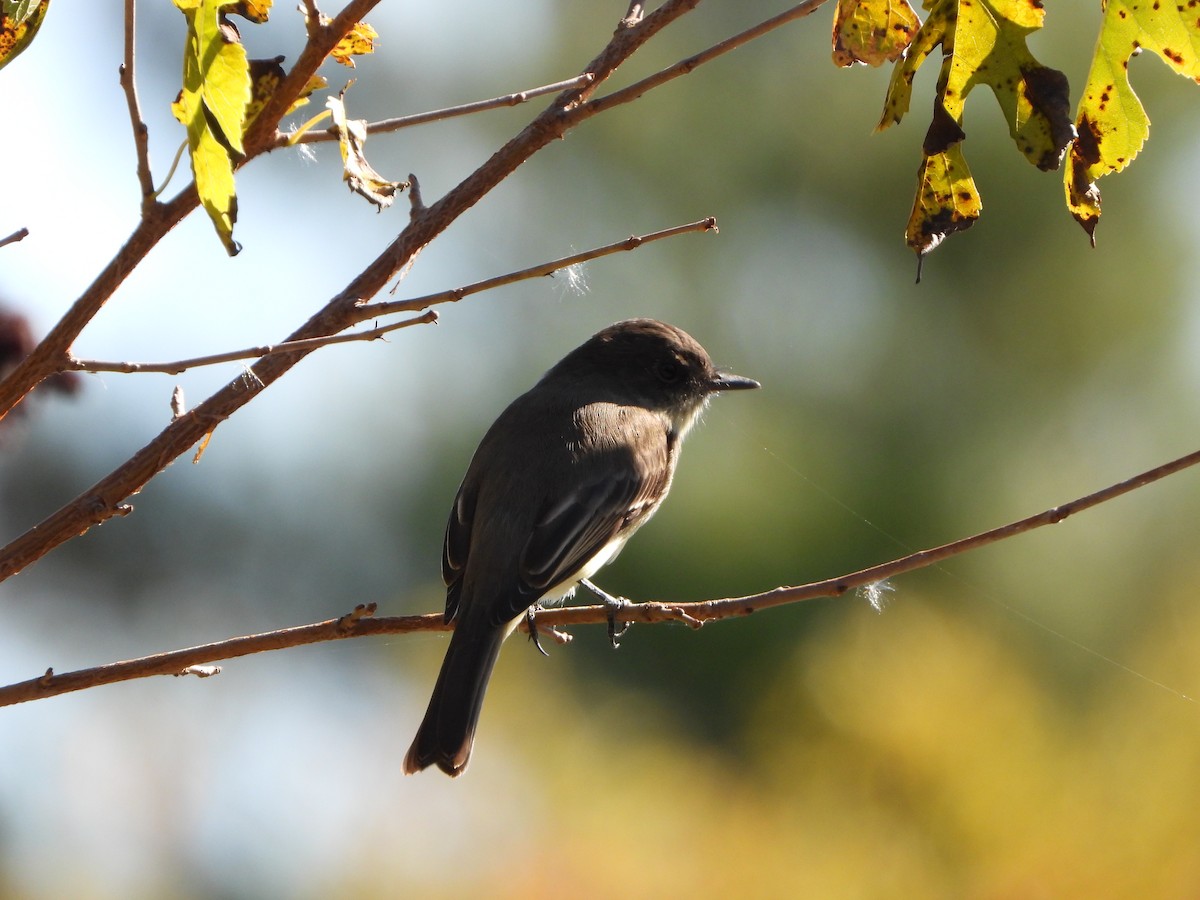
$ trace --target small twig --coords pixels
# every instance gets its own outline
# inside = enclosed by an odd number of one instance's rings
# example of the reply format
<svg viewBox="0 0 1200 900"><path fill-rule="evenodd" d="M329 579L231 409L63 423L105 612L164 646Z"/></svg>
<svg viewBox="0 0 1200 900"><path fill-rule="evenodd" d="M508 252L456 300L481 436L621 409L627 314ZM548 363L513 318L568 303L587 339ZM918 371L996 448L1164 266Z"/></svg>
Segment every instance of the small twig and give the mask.
<svg viewBox="0 0 1200 900"><path fill-rule="evenodd" d="M807 16L824 4L827 0L806 0L796 6L760 23L713 46L615 92L591 100L584 106L592 112L599 112L608 108L635 100L650 90L676 78L689 73L698 67L768 33L790 22Z"/></svg>
<svg viewBox="0 0 1200 900"><path fill-rule="evenodd" d="M374 616L377 610L377 604L374 602L363 604L359 604L349 613L341 617L338 621L338 629L345 632L353 629L359 621L365 618L369 618Z"/></svg>
<svg viewBox="0 0 1200 900"><path fill-rule="evenodd" d="M646 602L629 604L614 612L602 605L535 610L532 616L533 627L560 640L563 636L557 627L607 623L611 614L616 621L645 623L682 622L695 629L710 621L746 616L760 610L823 597L835 597L894 576L929 566L952 557L1064 519L1200 463L1200 450L1093 493L1020 520L968 537L842 576L796 587L784 587L748 596L678 603ZM318 642L371 635L450 630L441 613L401 617L373 618L374 604L366 604L341 617L317 623L229 639L195 647L57 675L50 668L42 675L0 688L0 707L111 683L162 674L177 674L187 668L242 656Z"/></svg>
<svg viewBox="0 0 1200 900"><path fill-rule="evenodd" d="M320 28L321 14L319 9L316 4L315 0L303 0L306 14L306 25L309 38L313 36L314 30Z"/></svg>
<svg viewBox="0 0 1200 900"><path fill-rule="evenodd" d="M594 77L591 73L585 73L570 79L494 98L426 112L368 123L366 129L368 134L388 133L402 129L488 110L518 105L536 97L584 86L591 83ZM300 135L281 134L277 139L277 146L335 141L339 138L335 129L309 130Z"/></svg>
<svg viewBox="0 0 1200 900"><path fill-rule="evenodd" d="M8 244L18 242L22 240L29 235L29 230L25 226L15 232L3 238L0 238L0 248Z"/></svg>
<svg viewBox="0 0 1200 900"><path fill-rule="evenodd" d="M427 208L424 203L421 192L419 180L415 174L409 173L407 180L409 185L410 213L410 219L414 219L424 213Z"/></svg>
<svg viewBox="0 0 1200 900"><path fill-rule="evenodd" d="M64 370L85 372L148 373L178 374L188 369L246 359L257 359L278 354L301 351L307 352L324 346L341 343L376 340L391 332L415 325L436 323L439 314L431 310L422 315L365 331L326 337L284 342L273 345L266 345L170 362L153 363L117 362L71 358Z"/></svg>
<svg viewBox="0 0 1200 900"><path fill-rule="evenodd" d="M143 214L156 197L149 161L148 140L148 128L141 114L135 79L135 55L136 7L135 0L124 0L124 58L119 70L119 79L126 97L135 143L137 162L137 174L142 194Z"/></svg>
<svg viewBox="0 0 1200 900"><path fill-rule="evenodd" d="M456 302L470 295L528 279L549 275L574 265L616 253L634 250L649 243L671 237L694 232L718 232L716 219L711 216L694 222L639 236L631 236L621 241L450 290L407 300L393 301L363 305L359 311L361 319L424 308L448 302Z"/></svg>

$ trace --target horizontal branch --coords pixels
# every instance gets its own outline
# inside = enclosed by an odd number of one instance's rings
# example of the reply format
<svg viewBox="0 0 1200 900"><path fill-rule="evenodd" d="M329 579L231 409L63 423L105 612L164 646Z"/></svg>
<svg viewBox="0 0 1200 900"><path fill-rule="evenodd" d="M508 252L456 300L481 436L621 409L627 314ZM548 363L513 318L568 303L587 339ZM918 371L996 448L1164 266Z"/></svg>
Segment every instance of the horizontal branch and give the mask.
<svg viewBox="0 0 1200 900"><path fill-rule="evenodd" d="M510 107L522 104L536 97L582 87L591 83L594 77L591 73L585 73L570 79L502 96L421 113L387 119L366 124L367 134L389 133L403 129L498 108ZM275 144L279 147L310 143L333 142L340 139L336 129L331 128L318 131L307 131L300 135L280 133Z"/></svg>
<svg viewBox="0 0 1200 900"><path fill-rule="evenodd" d="M130 374L137 373L155 373L178 374L188 369L247 359L259 359L282 353L307 352L329 345L357 341L371 341L379 339L392 332L415 325L437 323L438 314L431 310L419 316L360 332L285 342L272 345L265 345L169 362L147 363L88 360L71 357L65 368L71 371L98 373L109 372Z"/></svg>
<svg viewBox="0 0 1200 900"><path fill-rule="evenodd" d="M1064 519L1200 463L1200 450L1070 502L978 534L831 579L739 597L674 603L655 601L628 604L613 616L619 622L643 623L682 622L696 629L707 622L746 616L757 611L823 597L836 597L936 563L966 552ZM451 630L440 613L398 617L374 617L375 605L369 603L337 619L236 638L57 675L50 669L42 676L0 688L0 707L98 686L155 675L182 674L191 667L247 655L325 641L372 635ZM602 605L537 610L533 623L539 630L608 622L608 610Z"/></svg>
<svg viewBox="0 0 1200 900"><path fill-rule="evenodd" d="M456 302L470 295L525 280L551 275L566 268L616 253L635 250L649 243L693 232L718 232L716 218L711 216L693 222L638 236L634 235L620 241L457 288L407 300L365 304L360 307L359 314L363 319L418 309L449 302Z"/></svg>
<svg viewBox="0 0 1200 900"><path fill-rule="evenodd" d="M321 622L235 638L170 652L59 674L49 669L42 675L27 681L0 688L0 707L75 691L103 684L109 684L151 676L192 674L190 668L220 660L226 660L262 652L377 633L447 630L440 614L373 619L375 604L357 606L350 614ZM391 630L381 630L370 626L387 623Z"/></svg>

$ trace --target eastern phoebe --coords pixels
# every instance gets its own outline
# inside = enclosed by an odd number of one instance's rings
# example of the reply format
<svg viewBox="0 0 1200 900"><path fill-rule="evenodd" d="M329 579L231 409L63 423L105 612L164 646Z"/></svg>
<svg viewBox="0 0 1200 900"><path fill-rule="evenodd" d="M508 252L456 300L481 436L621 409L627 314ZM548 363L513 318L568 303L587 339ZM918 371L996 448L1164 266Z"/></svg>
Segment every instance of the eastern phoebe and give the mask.
<svg viewBox="0 0 1200 900"><path fill-rule="evenodd" d="M499 416L478 447L455 499L444 538L442 573L448 588L444 620L457 622L424 719L403 763L407 775L434 764L453 777L467 767L486 686L503 642L533 605L562 599L614 557L633 533L653 515L669 491L682 440L713 392L760 387L755 380L717 372L704 348L680 329L651 319L633 319L607 327L565 357Z"/></svg>

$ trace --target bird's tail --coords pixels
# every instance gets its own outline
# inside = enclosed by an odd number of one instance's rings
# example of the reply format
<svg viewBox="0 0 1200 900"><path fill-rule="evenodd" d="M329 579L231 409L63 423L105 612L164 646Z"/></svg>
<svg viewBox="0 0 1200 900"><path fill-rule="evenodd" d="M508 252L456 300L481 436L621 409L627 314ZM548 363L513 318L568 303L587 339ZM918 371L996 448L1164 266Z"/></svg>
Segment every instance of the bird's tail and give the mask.
<svg viewBox="0 0 1200 900"><path fill-rule="evenodd" d="M453 633L423 721L405 757L403 766L405 774L412 774L434 764L454 778L465 770L469 761L476 728L488 682L502 645L510 629L499 627L466 627L462 621Z"/></svg>

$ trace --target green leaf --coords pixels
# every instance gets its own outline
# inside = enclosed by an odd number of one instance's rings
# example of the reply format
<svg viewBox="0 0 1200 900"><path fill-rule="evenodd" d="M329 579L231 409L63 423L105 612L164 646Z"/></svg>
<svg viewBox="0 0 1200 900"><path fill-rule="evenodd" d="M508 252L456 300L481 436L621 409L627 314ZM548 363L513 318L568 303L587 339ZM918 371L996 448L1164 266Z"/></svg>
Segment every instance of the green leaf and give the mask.
<svg viewBox="0 0 1200 900"><path fill-rule="evenodd" d="M1079 106L1076 121L1078 136L1070 152L1064 178L1067 208L1088 234L1094 247L1101 202L1097 179L1125 168L1136 156L1149 136L1149 119L1128 78L1130 57L1140 48L1151 50L1177 72L1200 82L1200 5L1194 0L1167 3L1139 0L1108 0L1089 76Z"/></svg>

